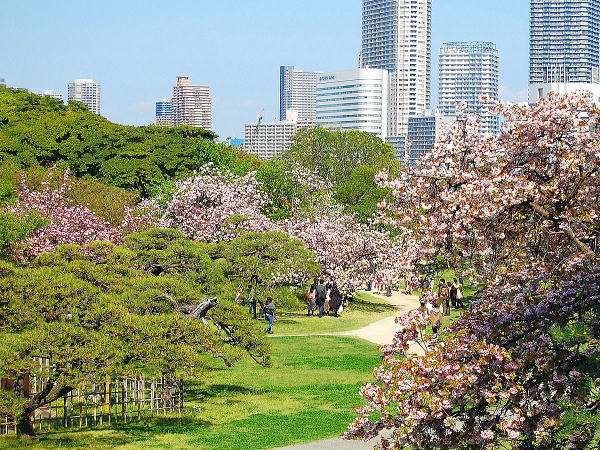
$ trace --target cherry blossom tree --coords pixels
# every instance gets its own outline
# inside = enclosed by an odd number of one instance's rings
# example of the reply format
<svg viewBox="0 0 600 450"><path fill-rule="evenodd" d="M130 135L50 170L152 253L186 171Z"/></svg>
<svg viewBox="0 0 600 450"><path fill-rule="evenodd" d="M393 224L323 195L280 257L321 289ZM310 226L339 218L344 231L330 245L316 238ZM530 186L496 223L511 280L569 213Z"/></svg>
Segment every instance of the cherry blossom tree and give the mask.
<svg viewBox="0 0 600 450"><path fill-rule="evenodd" d="M357 410L358 416L345 437L349 439L372 439L385 429L392 432L381 439L380 448L497 448L505 444L517 449L587 448L597 431L589 416L600 408L596 383L600 324L600 222L599 207L600 111L584 93L567 96L553 95L535 105L498 105L498 112L506 118L505 131L497 138L481 138L477 132L477 120L474 116L455 126L449 136L413 168L406 168L394 180L381 173L380 183L394 190L395 200L381 206L380 220L397 228L406 251L403 256L405 265L429 264L441 257L457 266L468 264L485 287L478 293L474 306L444 335L421 342L427 350L425 356L408 355L408 342L416 340L426 323L424 317L416 313L398 319L403 328L393 345L383 348L383 365L375 371L376 382L362 388L367 405Z"/></svg>
<svg viewBox="0 0 600 450"><path fill-rule="evenodd" d="M195 177L177 183L172 198L166 200L159 198L144 202L143 207L155 212L160 227L179 229L190 238L200 241L211 242L231 241L246 232L282 231L302 241L307 248L316 254L319 263L330 280L335 281L345 293L351 293L368 279L379 277L391 280L397 278L397 255L403 254L394 245L388 234L359 222L356 217L346 214L325 195L319 196L316 191L326 190L326 184L317 182L302 187L307 196L314 197L309 208L297 207L291 218L278 222L267 218L264 213L270 201L261 190L253 172L242 177L207 166ZM292 175L300 180L316 178L307 173L295 171Z"/></svg>
<svg viewBox="0 0 600 450"><path fill-rule="evenodd" d="M297 212L296 215L283 224L284 230L292 236L302 240L308 249L314 252L327 277L336 282L343 293L350 294L371 279L380 278L388 282L397 281L402 271L401 263L397 257L403 254L397 247L397 242L391 239L389 234L359 222L356 217L343 213L340 207L328 203L322 207L307 213Z"/></svg>
<svg viewBox="0 0 600 450"><path fill-rule="evenodd" d="M12 251L14 257L22 262L29 261L42 253L52 251L57 247L64 244L84 244L96 241L104 241L116 243L120 243L124 235L140 230L148 224L149 216L135 214L131 209L126 208L124 221L117 226L113 226L107 221L99 217L86 206L76 204L67 196L73 185L68 172L64 174L60 184L56 189L51 186L51 180L56 176L52 170L48 175L47 180L42 183L42 189L38 191L31 190L28 185L24 174L17 192L17 201L6 210L11 213L22 216L36 212L50 223L45 226L36 229L31 236L14 245Z"/></svg>
<svg viewBox="0 0 600 450"><path fill-rule="evenodd" d="M259 189L253 172L241 177L206 165L196 176L176 183L175 191L170 199L154 199L143 203L143 207L153 211L159 216L158 222L161 227L178 229L194 240L210 242L218 242L232 240L240 236L244 232L273 231L277 229L277 225L262 213L263 207L269 200Z"/></svg>

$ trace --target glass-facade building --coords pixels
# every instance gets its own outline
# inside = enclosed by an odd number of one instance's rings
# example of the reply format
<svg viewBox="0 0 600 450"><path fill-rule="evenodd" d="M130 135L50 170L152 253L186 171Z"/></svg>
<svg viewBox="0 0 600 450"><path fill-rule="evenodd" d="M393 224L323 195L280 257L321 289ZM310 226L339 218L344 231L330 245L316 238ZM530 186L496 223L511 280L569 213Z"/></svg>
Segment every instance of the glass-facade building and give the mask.
<svg viewBox="0 0 600 450"><path fill-rule="evenodd" d="M481 121L480 130L483 135L498 135L500 126L500 118L489 111L499 99L499 58L497 49L495 44L490 42L451 42L443 45L440 52L439 65L439 109L441 114L445 116L454 116L458 105L464 102L467 106L465 113L478 115ZM487 102L482 102L483 97L487 98Z"/></svg>
<svg viewBox="0 0 600 450"><path fill-rule="evenodd" d="M452 126L456 121L456 116L442 116L438 110L419 117L411 117L409 120L407 146L408 154L407 156L409 165L414 166L423 155L431 151L439 140L444 138L450 131Z"/></svg>
<svg viewBox="0 0 600 450"><path fill-rule="evenodd" d="M388 137L389 71L380 69L356 69L354 70L326 73L319 76L317 87L316 118L318 126L340 130L357 130L372 133L382 138Z"/></svg>
<svg viewBox="0 0 600 450"><path fill-rule="evenodd" d="M382 69L390 71L390 93L388 121L388 132L390 136L403 136L407 134L409 117L421 115L430 108L431 94L431 0L363 0L362 31L362 50L360 56L360 67Z"/></svg>
<svg viewBox="0 0 600 450"><path fill-rule="evenodd" d="M280 120L286 121L288 111L293 110L298 112L298 120L305 121L314 121L316 117L315 109L316 105L316 98L317 78L321 72L299 70L292 66L280 66Z"/></svg>
<svg viewBox="0 0 600 450"><path fill-rule="evenodd" d="M156 119L156 125L163 127L168 127L172 126L173 122L173 115L172 102L169 98L155 103L156 105L155 113Z"/></svg>
<svg viewBox="0 0 600 450"><path fill-rule="evenodd" d="M600 0L531 0L530 45L530 83L599 83L600 53L599 49L600 41Z"/></svg>

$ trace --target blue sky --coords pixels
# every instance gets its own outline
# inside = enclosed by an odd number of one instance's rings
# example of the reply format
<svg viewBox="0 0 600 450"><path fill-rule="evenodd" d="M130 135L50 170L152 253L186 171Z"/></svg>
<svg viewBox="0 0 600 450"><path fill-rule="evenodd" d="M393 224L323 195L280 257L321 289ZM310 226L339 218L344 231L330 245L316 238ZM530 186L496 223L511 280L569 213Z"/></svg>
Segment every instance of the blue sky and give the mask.
<svg viewBox="0 0 600 450"><path fill-rule="evenodd" d="M102 114L115 122L126 124L148 124L154 121L154 101L170 96L176 75L189 75L193 84L207 84L212 88L214 129L221 137L242 136L243 124L254 119L258 112L264 108L266 121L278 115L278 74L280 65L290 65L309 70L331 71L356 68L361 38L361 0L100 0L4 0L0 12L0 78L6 78L7 84L32 90L53 89L65 94L68 81L77 78L93 78L102 83L103 97ZM435 105L437 86L437 54L443 42L459 40L483 40L495 42L499 47L501 59L501 95L505 100L526 101L528 69L528 45L529 1L523 0L433 0L433 29L434 77L432 87Z"/></svg>

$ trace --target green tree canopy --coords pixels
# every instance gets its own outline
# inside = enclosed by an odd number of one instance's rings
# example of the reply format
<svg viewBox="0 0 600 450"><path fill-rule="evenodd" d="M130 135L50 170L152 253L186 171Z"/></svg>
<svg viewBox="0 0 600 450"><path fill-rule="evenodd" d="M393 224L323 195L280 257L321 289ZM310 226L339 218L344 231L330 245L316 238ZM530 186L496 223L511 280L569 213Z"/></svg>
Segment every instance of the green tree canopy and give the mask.
<svg viewBox="0 0 600 450"><path fill-rule="evenodd" d="M37 165L48 167L56 164L64 168L70 168L75 176L89 175L109 184L128 189L136 189L145 194L156 184L167 180L189 176L193 171L210 162L236 173L246 173L260 164L257 158L241 154L234 148L213 142L216 136L213 132L191 127L164 128L152 126L135 127L118 125L90 112L81 103L71 102L66 106L57 100L0 87L0 161L10 160L22 167Z"/></svg>
<svg viewBox="0 0 600 450"><path fill-rule="evenodd" d="M318 176L335 184L348 179L357 167L364 166L377 170L397 168L399 164L395 158L395 152L392 146L384 142L378 137L370 133L355 131L347 131L333 130L317 127L308 129L302 129L296 135L290 148L281 155L283 159L295 165L312 171Z"/></svg>
<svg viewBox="0 0 600 450"><path fill-rule="evenodd" d="M207 354L222 359L229 366L247 354L261 364L268 366L270 347L260 328L233 299L242 281L246 282L252 274L257 274L261 288L280 289L290 285L293 277L303 271L319 272L313 256L300 242L280 233L249 234L222 246L189 241L179 231L158 229L131 235L123 246L100 242L82 246L70 245L59 247L55 252L42 254L25 268L0 262L0 376L20 380L28 373L35 373L34 357L51 357L55 369L50 378L51 390L47 389L29 400L17 389L1 412L17 415L20 433L32 433L28 417L31 412L65 395L75 387L110 376L141 373L182 375L200 372ZM209 323L204 323L184 314L186 305L198 306L208 297L218 297L220 303L208 312Z"/></svg>

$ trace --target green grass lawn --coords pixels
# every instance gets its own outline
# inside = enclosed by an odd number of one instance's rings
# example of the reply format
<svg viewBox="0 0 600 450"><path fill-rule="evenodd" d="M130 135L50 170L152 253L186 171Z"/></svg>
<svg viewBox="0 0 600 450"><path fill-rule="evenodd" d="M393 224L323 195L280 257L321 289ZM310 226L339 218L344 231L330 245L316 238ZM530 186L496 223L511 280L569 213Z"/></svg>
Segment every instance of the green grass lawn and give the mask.
<svg viewBox="0 0 600 450"><path fill-rule="evenodd" d="M232 369L225 368L216 361L200 382L187 382L187 411L183 417L160 417L107 429L57 431L41 434L41 441L36 443L22 443L14 438L0 437L0 448L41 448L46 449L84 447L98 449L116 448L127 449L173 449L186 448L236 450L265 449L334 437L342 433L353 418L352 408L362 403L357 391L363 382L370 380L370 372L381 362L375 345L350 337L287 337L273 340L273 367L265 369L246 359Z"/></svg>
<svg viewBox="0 0 600 450"><path fill-rule="evenodd" d="M385 301L364 292L356 293L354 300L350 301L349 307L337 318L332 316L328 316L321 318L314 316L308 317L306 311L284 312L278 313L278 319L274 326L274 331L276 335L309 335L340 332L349 331L362 328L372 323L395 314L396 310L392 305Z"/></svg>

